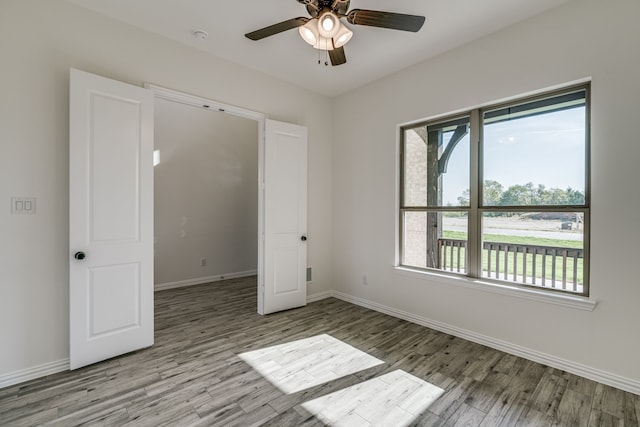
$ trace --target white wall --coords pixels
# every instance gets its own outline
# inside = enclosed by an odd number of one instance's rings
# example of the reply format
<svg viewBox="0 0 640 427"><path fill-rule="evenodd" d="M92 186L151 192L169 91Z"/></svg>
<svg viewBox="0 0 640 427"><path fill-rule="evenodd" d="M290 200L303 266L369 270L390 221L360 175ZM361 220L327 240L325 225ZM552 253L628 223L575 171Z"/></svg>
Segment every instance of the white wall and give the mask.
<svg viewBox="0 0 640 427"><path fill-rule="evenodd" d="M60 0L1 0L0 8L0 267L0 379L29 373L38 368L40 373L63 366L68 354L68 264L70 256L68 242L68 72L72 67L137 85L147 82L265 113L271 118L307 126L309 130L308 235L308 262L314 269L314 280L308 291L312 294L329 290L331 282L332 143L330 101L322 96L238 66L169 40L101 16ZM37 196L37 214L29 216L10 215L9 204L11 196Z"/></svg>
<svg viewBox="0 0 640 427"><path fill-rule="evenodd" d="M348 295L480 336L580 364L587 370L601 370L614 379L616 374L640 391L640 342L638 338L640 285L636 268L640 238L638 184L640 179L637 113L640 102L640 28L637 24L640 8L638 0L580 0L568 4L337 98L334 103L334 279L337 290ZM592 312L475 290L401 274L392 268L395 254L396 146L398 124L477 106L586 78L592 78L592 196L591 295L599 303ZM368 275L368 287L363 285L362 275Z"/></svg>
<svg viewBox="0 0 640 427"><path fill-rule="evenodd" d="M215 276L257 271L258 218L258 122L215 110L209 110L161 99L155 99L155 150L159 150L161 162L154 168L154 237L154 278L156 285L201 282ZM206 265L200 266L204 257Z"/></svg>
<svg viewBox="0 0 640 427"><path fill-rule="evenodd" d="M635 121L640 92L640 61L638 53L640 3L635 0L579 0L330 101L325 98L160 37L108 19L59 0L1 0L0 7L0 208L0 283L0 377L58 363L68 357L68 68L73 67L138 85L148 82L266 113L272 118L309 127L309 232L308 263L315 268L311 294L335 288L341 292L618 375L638 384L640 377L638 327L640 323L640 288L634 266L640 234L636 219L640 208L636 185L640 180L638 132ZM401 275L393 270L395 243L395 149L397 124L483 104L587 77L592 77L592 297L599 302L593 313L462 288ZM10 196L37 196L37 214L30 217L9 214ZM362 274L367 274L369 286L362 286Z"/></svg>

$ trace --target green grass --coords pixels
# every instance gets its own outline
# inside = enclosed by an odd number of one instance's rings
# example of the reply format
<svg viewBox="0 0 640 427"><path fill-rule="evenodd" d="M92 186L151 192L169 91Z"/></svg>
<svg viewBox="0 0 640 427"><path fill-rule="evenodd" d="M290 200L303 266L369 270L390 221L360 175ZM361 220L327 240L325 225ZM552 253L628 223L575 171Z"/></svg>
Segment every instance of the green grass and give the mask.
<svg viewBox="0 0 640 427"><path fill-rule="evenodd" d="M541 246L548 246L580 249L583 245L581 241L518 236L484 234L485 241L515 244ZM517 275L521 276L524 254L520 253L516 254L509 252L507 258L507 280L513 280L514 264L514 256L517 256ZM453 257L451 257L450 249L447 247L447 268L453 260L453 269L457 270L457 251L460 250L461 269L465 268L465 248L453 248ZM545 256L545 279L552 279L553 261L553 256ZM465 240L467 233L452 231L443 231L443 238ZM541 255L536 255L536 283L541 284L543 260ZM561 283L563 265L561 256L556 256L556 262L555 271L556 281ZM567 287L571 289L573 281L573 271L572 258L567 259ZM577 259L577 283L583 283L583 259ZM529 277L533 274L533 254L527 254L526 272ZM499 278L504 279L505 266L504 253L500 252L499 264ZM491 277L495 278L496 264L496 252L492 250L491 263ZM483 250L482 259L484 272L488 271L488 250Z"/></svg>
<svg viewBox="0 0 640 427"><path fill-rule="evenodd" d="M516 236L493 234L484 234L484 241L491 242L495 242L525 245L546 246L573 248L579 249L582 248L582 241L544 238L524 236ZM443 230L443 238L448 239L455 239L466 240L468 235L464 232Z"/></svg>

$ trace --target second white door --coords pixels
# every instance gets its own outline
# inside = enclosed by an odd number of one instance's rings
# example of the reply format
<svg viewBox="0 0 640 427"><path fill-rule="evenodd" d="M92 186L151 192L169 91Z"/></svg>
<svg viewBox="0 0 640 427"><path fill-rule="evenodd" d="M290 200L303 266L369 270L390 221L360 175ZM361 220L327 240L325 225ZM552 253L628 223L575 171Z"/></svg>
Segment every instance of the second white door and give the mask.
<svg viewBox="0 0 640 427"><path fill-rule="evenodd" d="M307 209L307 127L267 120L265 126L264 169L264 275L264 284L258 310L261 315L306 305Z"/></svg>

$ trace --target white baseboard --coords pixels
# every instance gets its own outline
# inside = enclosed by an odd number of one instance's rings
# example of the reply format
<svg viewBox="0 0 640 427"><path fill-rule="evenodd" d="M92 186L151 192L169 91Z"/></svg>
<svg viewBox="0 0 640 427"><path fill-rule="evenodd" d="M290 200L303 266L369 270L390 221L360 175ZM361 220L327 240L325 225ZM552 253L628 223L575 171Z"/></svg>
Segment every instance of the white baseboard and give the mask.
<svg viewBox="0 0 640 427"><path fill-rule="evenodd" d="M309 303L313 302L332 297L334 292L330 291L323 291L325 292L321 292L310 295L307 295L307 303Z"/></svg>
<svg viewBox="0 0 640 427"><path fill-rule="evenodd" d="M402 319L480 344L514 355L555 368L610 386L629 392L640 395L640 382L632 379L591 367L525 347L517 345L464 329L420 316L337 291L331 291L330 294L335 298Z"/></svg>
<svg viewBox="0 0 640 427"><path fill-rule="evenodd" d="M180 281L157 284L155 284L154 289L156 291L171 289L214 282L233 278L237 278L244 277L253 276L257 274L257 270L249 270L245 271L225 274L191 279L184 280Z"/></svg>
<svg viewBox="0 0 640 427"><path fill-rule="evenodd" d="M326 291L307 296L307 302L313 302L332 297L436 330L455 336L558 369L607 385L636 394L640 396L640 382L632 379L574 362L541 352L454 326L450 325L357 297L337 291ZM0 376L0 389L6 387L48 375L69 370L69 360L68 358L5 374ZM220 275L207 278L200 278L198 282L186 281L156 285L156 291L160 285L165 289L186 286L222 280ZM234 273L235 275L223 275L224 278L252 276L255 272Z"/></svg>
<svg viewBox="0 0 640 427"><path fill-rule="evenodd" d="M29 368L6 374L0 376L0 389L34 379L42 377L60 372L69 370L69 359L66 358L61 360L47 363Z"/></svg>

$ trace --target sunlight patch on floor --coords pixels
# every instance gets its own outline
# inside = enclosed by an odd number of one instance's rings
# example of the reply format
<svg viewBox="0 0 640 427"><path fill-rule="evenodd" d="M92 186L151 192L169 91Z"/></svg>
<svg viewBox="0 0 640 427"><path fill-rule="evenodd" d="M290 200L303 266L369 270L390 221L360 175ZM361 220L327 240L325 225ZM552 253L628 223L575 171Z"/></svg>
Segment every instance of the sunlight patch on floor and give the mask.
<svg viewBox="0 0 640 427"><path fill-rule="evenodd" d="M408 426L436 400L443 394L444 390L401 370L397 370L304 403L302 407L328 426L336 427L345 426L351 427L372 425L401 427Z"/></svg>
<svg viewBox="0 0 640 427"><path fill-rule="evenodd" d="M327 334L320 335L266 348L240 354L239 357L282 391L288 394L297 392L379 365L385 363Z"/></svg>

